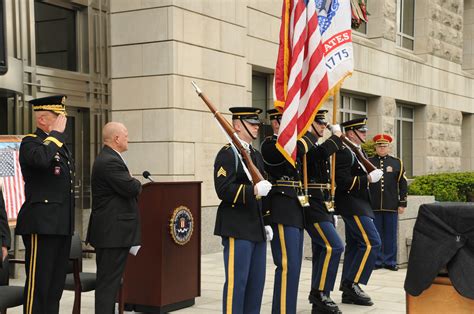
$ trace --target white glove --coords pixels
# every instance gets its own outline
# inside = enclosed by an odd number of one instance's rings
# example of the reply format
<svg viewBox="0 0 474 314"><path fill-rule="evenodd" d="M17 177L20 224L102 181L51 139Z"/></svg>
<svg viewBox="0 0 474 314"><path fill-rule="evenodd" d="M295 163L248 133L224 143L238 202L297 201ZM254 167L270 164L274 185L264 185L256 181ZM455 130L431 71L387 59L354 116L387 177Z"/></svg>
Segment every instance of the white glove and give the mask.
<svg viewBox="0 0 474 314"><path fill-rule="evenodd" d="M338 219L337 215L334 214L333 217L334 226L337 227L338 225Z"/></svg>
<svg viewBox="0 0 474 314"><path fill-rule="evenodd" d="M267 195L272 187L272 185L269 181L265 180L262 180L255 185L256 191L256 195L261 197Z"/></svg>
<svg viewBox="0 0 474 314"><path fill-rule="evenodd" d="M370 184L371 183L375 183L379 181L383 175L383 171L380 169L376 169L371 172L370 172L368 176Z"/></svg>
<svg viewBox="0 0 474 314"><path fill-rule="evenodd" d="M332 134L333 134L337 132L341 132L341 128L339 124L338 124L331 125L331 129L330 127Z"/></svg>
<svg viewBox="0 0 474 314"><path fill-rule="evenodd" d="M270 242L273 238L273 231L271 227L272 226L266 225L265 227L266 241Z"/></svg>

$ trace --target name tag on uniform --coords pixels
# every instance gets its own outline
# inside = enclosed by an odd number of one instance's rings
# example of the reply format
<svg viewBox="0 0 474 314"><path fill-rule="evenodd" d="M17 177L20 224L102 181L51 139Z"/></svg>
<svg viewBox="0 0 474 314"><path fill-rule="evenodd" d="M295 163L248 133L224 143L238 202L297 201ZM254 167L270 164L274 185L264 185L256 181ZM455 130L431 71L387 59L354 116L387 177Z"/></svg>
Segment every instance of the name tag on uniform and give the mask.
<svg viewBox="0 0 474 314"><path fill-rule="evenodd" d="M61 167L57 166L55 167L54 168L54 175L59 176L60 174L60 168Z"/></svg>
<svg viewBox="0 0 474 314"><path fill-rule="evenodd" d="M386 169L387 172L393 172L393 168L390 166L389 165Z"/></svg>

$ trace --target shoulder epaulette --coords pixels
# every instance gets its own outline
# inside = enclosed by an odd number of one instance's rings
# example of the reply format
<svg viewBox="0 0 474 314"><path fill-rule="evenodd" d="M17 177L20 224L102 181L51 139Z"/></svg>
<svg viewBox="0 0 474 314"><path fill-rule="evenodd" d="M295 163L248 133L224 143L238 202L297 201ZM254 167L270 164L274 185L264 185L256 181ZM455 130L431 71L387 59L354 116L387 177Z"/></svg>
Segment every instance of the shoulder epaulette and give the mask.
<svg viewBox="0 0 474 314"><path fill-rule="evenodd" d="M36 138L38 136L36 134L32 133L30 134L28 134L23 137L32 137Z"/></svg>
<svg viewBox="0 0 474 314"><path fill-rule="evenodd" d="M229 142L228 144L224 145L223 149L227 150L228 149L232 146L231 145Z"/></svg>

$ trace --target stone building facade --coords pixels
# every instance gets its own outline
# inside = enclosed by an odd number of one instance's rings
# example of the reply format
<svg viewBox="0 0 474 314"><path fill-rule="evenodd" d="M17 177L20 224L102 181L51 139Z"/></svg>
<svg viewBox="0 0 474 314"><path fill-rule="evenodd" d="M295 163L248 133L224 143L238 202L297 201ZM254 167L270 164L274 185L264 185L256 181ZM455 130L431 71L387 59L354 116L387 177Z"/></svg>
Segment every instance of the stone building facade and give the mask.
<svg viewBox="0 0 474 314"><path fill-rule="evenodd" d="M230 106L242 105L272 108L272 75L277 54L281 9L281 0L156 0L142 1L112 0L110 4L112 119L124 122L129 127L131 144L127 158L134 173L138 175L146 168L159 180L202 180L203 238L212 234L215 211L218 200L214 191L212 173L214 157L226 140L202 101L195 94L190 82L194 80L224 114ZM355 71L345 82L339 96L341 111L339 121L365 113L369 119L369 137L379 132L387 132L395 136L394 152L405 160L410 176L441 172L474 171L474 165L474 54L474 0L417 0L412 11L399 12L402 5L406 7L413 2L400 0L368 0L369 21L362 31L353 31ZM403 37L400 18L403 14L414 19L404 23L413 29L412 36ZM408 38L411 50L396 41ZM207 251L216 244L203 242L203 251ZM331 99L323 106L331 109Z"/></svg>
<svg viewBox="0 0 474 314"><path fill-rule="evenodd" d="M78 229L85 228L90 208L90 171L93 160L101 146L100 128L110 119L125 123L129 129L130 148L126 158L130 168L138 178L147 169L156 180L177 181L202 180L203 240L203 252L214 250L219 244L218 238L212 236L215 212L218 202L213 185L212 169L215 155L226 140L211 114L195 93L190 82L194 80L213 102L217 108L229 118L228 108L237 105L256 106L264 109L272 107L272 79L277 54L282 0L4 0L5 38L4 51L9 70L3 74L0 61L0 134L27 134L35 128L28 100L59 93L68 95L70 110L70 137L77 163L78 175L76 179ZM393 153L403 158L410 176L440 172L474 171L474 0L368 0L369 22L354 32L355 72L344 83L337 98L339 105L338 122L362 115L369 116L369 136L386 131L394 136ZM58 21L75 27L68 29L68 33L56 34ZM54 55L60 47L64 51L65 63L60 63ZM331 110L332 98L323 106ZM265 126L261 136L270 130Z"/></svg>

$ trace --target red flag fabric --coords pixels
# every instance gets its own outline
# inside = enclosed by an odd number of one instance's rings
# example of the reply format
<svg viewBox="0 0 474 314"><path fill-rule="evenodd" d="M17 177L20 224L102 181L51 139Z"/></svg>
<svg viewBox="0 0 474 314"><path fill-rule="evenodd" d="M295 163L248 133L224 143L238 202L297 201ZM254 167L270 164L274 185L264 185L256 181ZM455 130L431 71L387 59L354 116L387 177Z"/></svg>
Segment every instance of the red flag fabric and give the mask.
<svg viewBox="0 0 474 314"><path fill-rule="evenodd" d="M324 57L324 48L322 44L315 1L299 0L284 0L282 12L282 23L280 31L280 46L275 73L274 92L275 106L283 113L277 143L277 147L288 160L294 165L296 160L296 147L297 139L303 135L313 120L317 111L327 96L328 88L328 80Z"/></svg>

